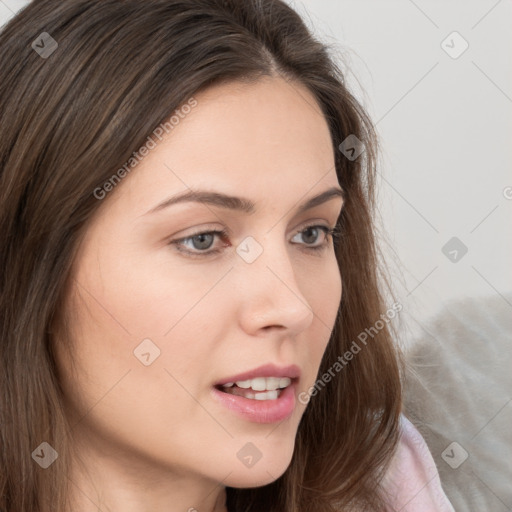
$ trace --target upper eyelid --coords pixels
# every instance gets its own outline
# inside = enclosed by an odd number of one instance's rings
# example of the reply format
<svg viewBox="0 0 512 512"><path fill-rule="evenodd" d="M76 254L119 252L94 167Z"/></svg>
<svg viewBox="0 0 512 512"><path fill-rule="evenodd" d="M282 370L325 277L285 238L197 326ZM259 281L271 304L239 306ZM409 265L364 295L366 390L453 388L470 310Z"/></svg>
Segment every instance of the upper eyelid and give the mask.
<svg viewBox="0 0 512 512"><path fill-rule="evenodd" d="M227 228L220 228L216 227L214 228L205 228L199 229L185 236L173 239L172 241L176 242L180 241L187 240L195 236L202 234L210 234L214 233L218 235L219 234L224 231L226 232L228 236L232 236L233 233L231 229ZM324 221L313 221L303 225L299 228L295 229L293 233L294 236L299 233L310 227L315 227L319 226L324 227L328 229L336 229L338 222L333 226L330 225L330 223ZM325 224L321 223L325 222Z"/></svg>

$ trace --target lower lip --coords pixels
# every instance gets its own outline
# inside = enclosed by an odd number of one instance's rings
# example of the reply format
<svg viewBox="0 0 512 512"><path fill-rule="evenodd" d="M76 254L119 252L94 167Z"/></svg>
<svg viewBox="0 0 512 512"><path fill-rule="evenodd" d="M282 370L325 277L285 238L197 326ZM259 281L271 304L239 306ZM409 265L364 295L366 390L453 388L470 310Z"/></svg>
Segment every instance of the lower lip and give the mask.
<svg viewBox="0 0 512 512"><path fill-rule="evenodd" d="M235 395L223 392L213 387L212 394L220 403L240 416L252 422L259 423L273 423L283 421L291 416L295 407L295 383L292 382L288 387L283 390L277 399L273 400L262 400L250 399Z"/></svg>

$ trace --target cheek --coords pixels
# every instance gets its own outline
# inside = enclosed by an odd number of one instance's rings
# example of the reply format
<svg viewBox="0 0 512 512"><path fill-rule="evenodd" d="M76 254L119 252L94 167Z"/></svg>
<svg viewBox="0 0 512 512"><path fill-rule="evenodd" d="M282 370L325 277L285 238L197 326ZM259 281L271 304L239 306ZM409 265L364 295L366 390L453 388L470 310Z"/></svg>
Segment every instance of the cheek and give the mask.
<svg viewBox="0 0 512 512"><path fill-rule="evenodd" d="M333 255L314 279L309 273L303 282L303 288L307 299L315 315L310 334L306 336L307 340L307 353L304 360L308 362L308 369L303 386L304 390L314 383L324 354L330 339L331 333L335 323L342 295L342 282L337 261Z"/></svg>
<svg viewBox="0 0 512 512"><path fill-rule="evenodd" d="M186 432L194 431L196 436L201 434L200 426L207 424L211 419L192 397L202 396L201 379L196 377L208 372L209 366L203 355L208 349L208 320L202 320L208 307L205 300L204 308L199 304L180 322L174 321L176 325L167 336L145 336L146 344L136 357L133 352L143 338L127 333L96 301L86 294L82 294L84 302L78 298L74 307L79 309L73 329L73 349L78 371L73 371L65 352L58 352L59 369L74 422L80 425L76 432L93 432L112 446L130 446L146 452L151 456L170 460L177 449L176 443L169 439L169 432L182 432L182 446L187 438ZM150 307L146 307L148 324L155 313ZM144 353L150 353L150 365L143 364Z"/></svg>
<svg viewBox="0 0 512 512"><path fill-rule="evenodd" d="M184 393L178 382L186 383L191 393L200 392L198 385L191 377L199 371L209 369L203 355L214 348L209 346L209 339L215 340L215 327L226 296L226 285L220 281L225 272L212 272L199 278L185 275L179 270L153 266L135 260L107 258L102 254L101 272L97 272L92 258L92 264L83 264L75 279L77 283L70 307L75 321L73 326L74 352L81 375L70 375L68 363L63 360L61 368L68 373L67 381L71 391L75 381L86 403L91 406L128 372L127 380L133 382L132 396L139 396L139 389L146 389L157 403L159 394L177 401Z"/></svg>
<svg viewBox="0 0 512 512"><path fill-rule="evenodd" d="M129 247L122 250L114 245L104 245L96 254L83 261L76 279L79 284L79 292L83 296L91 315L83 323L91 324L91 319L105 335L129 339L131 343L148 338L161 338L167 336L175 326L188 316L194 307L208 294L222 274L221 272L200 273L197 267L192 267L193 272L188 272L177 264L162 248L157 258L148 256L147 251L138 251Z"/></svg>
<svg viewBox="0 0 512 512"><path fill-rule="evenodd" d="M323 327L324 338L334 326L342 295L342 281L337 261L333 253L319 269L316 273L308 272L304 272L303 288L307 299L316 316L316 319Z"/></svg>

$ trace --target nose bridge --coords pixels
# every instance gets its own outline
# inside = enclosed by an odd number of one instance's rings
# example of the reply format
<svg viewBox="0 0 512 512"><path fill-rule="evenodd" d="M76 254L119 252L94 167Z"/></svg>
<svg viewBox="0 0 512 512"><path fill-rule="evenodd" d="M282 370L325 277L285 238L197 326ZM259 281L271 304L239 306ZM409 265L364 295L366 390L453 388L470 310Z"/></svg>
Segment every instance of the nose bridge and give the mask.
<svg viewBox="0 0 512 512"><path fill-rule="evenodd" d="M297 333L307 328L311 323L314 315L311 307L307 299L303 294L298 284L294 267L287 250L287 242L277 235L277 231L259 235L258 240L254 237L248 237L241 242L237 248L237 252L241 260L238 265L244 287L242 303L242 317L252 323L256 322L259 327L280 326Z"/></svg>

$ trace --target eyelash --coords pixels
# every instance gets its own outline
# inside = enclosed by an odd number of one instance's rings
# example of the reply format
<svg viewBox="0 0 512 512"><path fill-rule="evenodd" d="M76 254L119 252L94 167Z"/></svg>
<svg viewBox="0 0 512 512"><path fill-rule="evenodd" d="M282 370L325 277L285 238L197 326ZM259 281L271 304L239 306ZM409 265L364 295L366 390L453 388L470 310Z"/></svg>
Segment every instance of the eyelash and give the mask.
<svg viewBox="0 0 512 512"><path fill-rule="evenodd" d="M169 245L175 245L179 252L187 254L187 256L194 258L201 258L211 256L220 253L222 249L217 249L195 252L180 248L180 244L193 238L200 235L220 235L222 239L228 238L229 234L224 228L223 230L201 231L192 234L186 237L169 242ZM335 242L341 236L339 224L332 228L322 225L314 225L314 224L305 227L293 235L295 236L298 234L303 233L309 229L314 228L318 228L324 232L326 237L325 242L317 246L306 246L304 250L319 253L330 246L329 235Z"/></svg>

